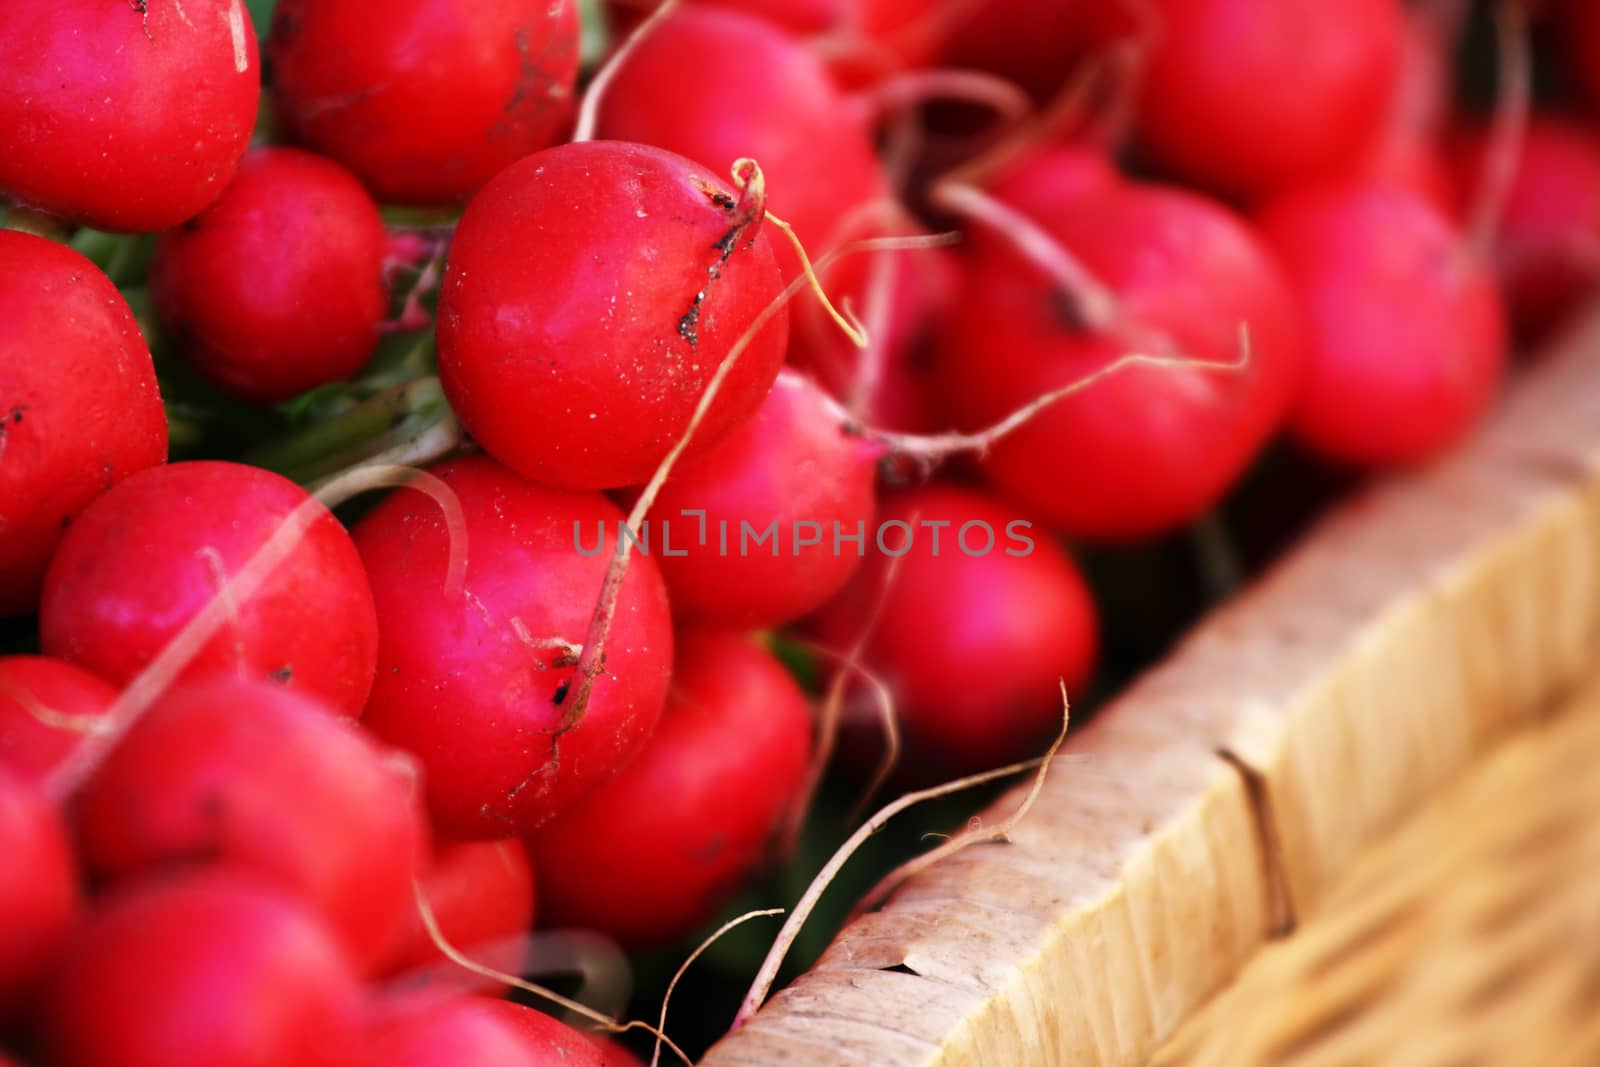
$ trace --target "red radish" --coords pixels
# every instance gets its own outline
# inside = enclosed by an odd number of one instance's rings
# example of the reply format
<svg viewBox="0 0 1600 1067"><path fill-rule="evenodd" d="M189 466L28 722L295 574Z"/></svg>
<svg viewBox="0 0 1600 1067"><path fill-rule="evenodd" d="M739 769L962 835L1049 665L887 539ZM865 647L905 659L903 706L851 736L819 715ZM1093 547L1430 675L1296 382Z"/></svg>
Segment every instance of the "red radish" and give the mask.
<svg viewBox="0 0 1600 1067"><path fill-rule="evenodd" d="M596 1034L578 1031L537 1010L507 1000L484 1000L482 1011L515 1029L525 1041L535 1047L553 1051L552 1067L637 1067L639 1061L615 1042Z"/></svg>
<svg viewBox="0 0 1600 1067"><path fill-rule="evenodd" d="M369 969L382 962L393 930L413 912L412 882L421 865L426 832L418 789L404 767L322 704L270 683L221 678L175 688L134 726L78 796L75 813L85 865L100 879L121 879L179 863L245 868L291 893L316 912L358 963Z"/></svg>
<svg viewBox="0 0 1600 1067"><path fill-rule="evenodd" d="M789 371L782 373L756 416L708 452L679 466L658 496L651 513L653 544L677 620L700 625L758 628L793 620L817 608L843 586L863 554L874 505L873 481L881 448L852 435L842 426L837 412L812 383Z"/></svg>
<svg viewBox="0 0 1600 1067"><path fill-rule="evenodd" d="M1037 186L1016 178L1018 207L1107 286L1113 309L1104 324L1086 321L1077 297L1020 255L1010 236L977 227L970 242L961 293L939 333L939 371L945 402L963 429L988 427L1049 392L1085 378L1132 351L1225 364L1238 359L1241 325L1250 331L1249 361L1236 369L1131 366L1050 407L994 446L984 463L985 477L1040 518L1077 536L1117 539L1144 537L1190 522L1216 504L1283 421L1297 381L1302 343L1299 312L1280 270L1244 223L1222 206L1190 193L1157 186L1086 181L1078 195L1050 201L1034 197Z"/></svg>
<svg viewBox="0 0 1600 1067"><path fill-rule="evenodd" d="M834 86L820 60L774 26L734 11L690 6L673 12L648 31L622 61L600 102L597 136L654 145L683 155L721 175L740 157L755 158L766 176L772 213L790 222L814 259L835 245L834 226L855 206L888 196L886 179L866 129L866 112L853 109ZM787 247L782 254L790 274L795 272Z"/></svg>
<svg viewBox="0 0 1600 1067"><path fill-rule="evenodd" d="M805 697L780 663L746 636L709 632L681 634L672 693L654 738L618 775L530 839L546 924L600 930L630 948L658 947L688 933L707 919L763 860L803 786L811 747L811 717Z"/></svg>
<svg viewBox="0 0 1600 1067"><path fill-rule="evenodd" d="M59 946L78 920L81 904L76 865L68 833L57 811L27 782L0 767L0 891L0 998L0 1022L30 997L35 984L51 962Z"/></svg>
<svg viewBox="0 0 1600 1067"><path fill-rule="evenodd" d="M933 780L994 767L1035 753L1061 724L1060 679L1073 691L1080 690L1090 674L1097 648L1096 610L1088 588L1067 555L1019 511L973 490L937 484L888 498L877 517L881 540L844 592L810 621L811 629L827 644L846 649L865 637L864 664L891 692L905 738L910 778Z"/></svg>
<svg viewBox="0 0 1600 1067"><path fill-rule="evenodd" d="M167 425L150 353L125 301L110 280L87 259L67 247L29 234L0 230L0 616L28 613L36 607L45 568L66 524L100 494L132 472L164 462L167 449Z"/></svg>
<svg viewBox="0 0 1600 1067"><path fill-rule="evenodd" d="M806 36L825 32L840 21L855 0L688 0L686 5L725 9L760 18L796 36ZM660 0L605 0L608 25L614 36L621 36L636 28L643 19L661 6Z"/></svg>
<svg viewBox="0 0 1600 1067"><path fill-rule="evenodd" d="M783 288L762 223L761 196L753 185L737 202L710 171L657 148L593 141L545 150L506 170L472 201L456 232L441 293L438 332L440 372L447 395L463 424L495 459L541 483L572 488L609 488L646 481L684 434L700 396L732 347ZM754 413L782 362L788 332L786 315L780 314L763 327L730 372L693 441L704 448Z"/></svg>
<svg viewBox="0 0 1600 1067"><path fill-rule="evenodd" d="M984 70L1015 80L1039 100L1055 96L1080 58L1102 49L1119 38L1133 33L1140 23L1139 9L1145 0L1095 0L1091 2L1015 2L1011 0L946 0L944 6L950 10L943 33L944 43L940 58L947 65Z"/></svg>
<svg viewBox="0 0 1600 1067"><path fill-rule="evenodd" d="M360 369L375 348L388 300L381 273L389 245L377 206L356 178L335 163L294 148L262 148L249 153L223 196L202 214L161 237L151 266L150 291L164 322L184 343L189 361L204 378L231 394L257 402L278 402L320 385L346 378Z"/></svg>
<svg viewBox="0 0 1600 1067"><path fill-rule="evenodd" d="M1405 24L1400 0L1271 0L1156 0L1154 36L1140 94L1140 133L1155 159L1182 177L1228 194L1253 198L1346 166L1378 133L1402 70Z"/></svg>
<svg viewBox="0 0 1600 1067"><path fill-rule="evenodd" d="M341 1067L360 1061L361 989L348 963L321 926L294 901L247 876L221 870L147 881L108 898L70 941L46 991L42 1022L45 1061L65 1067Z"/></svg>
<svg viewBox="0 0 1600 1067"><path fill-rule="evenodd" d="M99 499L74 522L51 563L40 614L44 652L82 665L119 685L131 681L272 535L285 518L308 499L304 490L276 474L238 464L206 461L176 464L139 473ZM373 676L377 637L371 592L348 534L330 513L314 521L305 536L255 595L233 607L229 624L206 645L182 677L192 678L221 670L273 680L328 701L340 714L356 716L364 703Z"/></svg>
<svg viewBox="0 0 1600 1067"><path fill-rule="evenodd" d="M439 510L417 494L393 494L355 528L355 540L372 581L380 622L379 670L364 721L377 735L419 757L436 825L447 837L493 839L532 829L611 775L649 737L666 696L673 640L666 594L653 557L636 556L626 576L605 651L605 666L580 721L569 718L568 690L611 553L580 552L602 523L614 538L622 513L600 494L554 490L528 483L484 456L441 464L433 472L459 495L469 543L465 590L451 597L433 576L444 575L449 539Z"/></svg>
<svg viewBox="0 0 1600 1067"><path fill-rule="evenodd" d="M535 882L526 849L518 839L441 845L421 877L421 888L446 943L481 959L480 947L522 935L532 927L535 910ZM426 930L414 905L392 935L384 958L386 971L403 972L445 960Z"/></svg>
<svg viewBox="0 0 1600 1067"><path fill-rule="evenodd" d="M1535 342L1583 307L1600 289L1600 131L1592 126L1549 116L1535 116L1525 132L1519 166L1501 214L1495 259L1505 299L1520 336ZM1462 178L1458 203L1469 211L1477 201L1491 136L1490 131L1473 131L1456 144L1454 172Z"/></svg>
<svg viewBox="0 0 1600 1067"><path fill-rule="evenodd" d="M1552 4L1556 34L1568 76L1592 107L1600 107L1600 7L1591 0L1555 0Z"/></svg>
<svg viewBox="0 0 1600 1067"><path fill-rule="evenodd" d="M1259 217L1261 231L1282 260L1304 306L1309 326L1306 375L1290 421L1293 432L1312 450L1345 463L1372 467L1414 463L1436 455L1463 436L1491 404L1503 373L1507 344L1504 314L1491 272L1450 222L1416 194L1396 186L1357 183L1306 189L1272 202Z"/></svg>
<svg viewBox="0 0 1600 1067"><path fill-rule="evenodd" d="M157 231L192 218L218 197L244 153L257 113L260 77L255 36L243 0L194 0L106 4L103 0L60 0L47 4L7 5L0 13L0 129L5 131L6 152L0 153L0 197L106 231Z"/></svg>
<svg viewBox="0 0 1600 1067"><path fill-rule="evenodd" d="M118 697L118 691L98 676L65 661L37 656L18 655L0 658L0 767L37 786L76 746L83 733L93 728L93 719L104 714Z"/></svg>
<svg viewBox="0 0 1600 1067"><path fill-rule="evenodd" d="M568 123L578 63L578 18L574 0L482 0L469 4L398 0L374 7L368 0L283 0L277 5L265 48L272 67L272 96L282 122L294 137L349 166L383 200L440 205L464 200L509 164L557 139Z"/></svg>
<svg viewBox="0 0 1600 1067"><path fill-rule="evenodd" d="M369 1062L372 1067L573 1067L604 1067L605 1062L595 1048L579 1033L549 1017L519 1005L473 997L460 997L379 1024L374 1030ZM526 1025L512 1011L535 1016L544 1022Z"/></svg>

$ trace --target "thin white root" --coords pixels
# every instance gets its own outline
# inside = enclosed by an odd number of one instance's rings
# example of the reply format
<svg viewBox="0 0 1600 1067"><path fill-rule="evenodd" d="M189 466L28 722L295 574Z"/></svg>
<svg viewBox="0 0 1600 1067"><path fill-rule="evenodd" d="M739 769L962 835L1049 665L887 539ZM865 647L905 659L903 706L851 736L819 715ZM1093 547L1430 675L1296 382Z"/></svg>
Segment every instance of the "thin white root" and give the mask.
<svg viewBox="0 0 1600 1067"><path fill-rule="evenodd" d="M601 104L605 93L628 57L638 46L678 5L679 0L665 0L629 35L597 72L586 89L580 103L579 113L571 140L576 143L595 140Z"/></svg>
<svg viewBox="0 0 1600 1067"><path fill-rule="evenodd" d="M662 1046L662 1036L665 1030L668 1007L672 996L679 982L690 966L706 951L731 930L755 918L772 916L782 914L785 909L773 908L747 912L723 924L694 950L680 966L669 983L664 995L657 1027L657 1036L649 1067L658 1067Z"/></svg>
<svg viewBox="0 0 1600 1067"><path fill-rule="evenodd" d="M1531 106L1533 62L1527 12L1520 0L1499 0L1494 9L1499 55L1499 94L1483 169L1482 183L1468 228L1468 247L1482 257L1492 255L1498 240L1507 202L1521 166Z"/></svg>

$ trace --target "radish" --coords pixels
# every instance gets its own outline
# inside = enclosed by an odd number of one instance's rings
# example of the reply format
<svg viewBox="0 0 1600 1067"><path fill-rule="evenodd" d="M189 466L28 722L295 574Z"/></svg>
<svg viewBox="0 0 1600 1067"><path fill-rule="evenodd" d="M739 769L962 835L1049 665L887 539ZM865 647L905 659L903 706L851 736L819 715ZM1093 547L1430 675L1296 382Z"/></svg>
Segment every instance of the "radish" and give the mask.
<svg viewBox="0 0 1600 1067"><path fill-rule="evenodd" d="M415 1013L381 1022L374 1029L370 1067L569 1067L619 1067L626 1062L603 1053L588 1037L544 1014L516 1003L461 996Z"/></svg>
<svg viewBox="0 0 1600 1067"><path fill-rule="evenodd" d="M529 1045L546 1051L553 1065L564 1067L637 1067L639 1061L614 1041L589 1032L580 1032L541 1012L510 1001L500 1000L480 1000L481 1011L516 1030Z"/></svg>
<svg viewBox="0 0 1600 1067"><path fill-rule="evenodd" d="M1011 233L987 224L975 228L967 253L961 292L939 334L938 371L945 403L963 429L990 426L1040 397L1102 370L1130 352L1207 362L1211 367L1134 366L1056 403L995 445L982 466L987 479L1038 517L1075 535L1109 539L1146 537L1194 520L1216 504L1283 421L1297 381L1301 357L1301 321L1290 290L1277 265L1243 222L1219 204L1175 188L1112 181L1081 156L1044 156L1040 165L1073 176L1073 196L1041 197L1050 183L1013 174L998 187L1043 241L1075 258L1078 289L1044 270ZM1238 362L1241 327L1248 327L1248 361Z"/></svg>
<svg viewBox="0 0 1600 1067"><path fill-rule="evenodd" d="M331 161L291 148L262 148L248 154L222 198L199 216L161 236L151 265L150 292L165 325L176 334L196 372L225 391L250 401L271 403L355 374L373 353L388 299L381 275L389 245L377 206L355 177Z"/></svg>
<svg viewBox="0 0 1600 1067"><path fill-rule="evenodd" d="M1600 107L1600 7L1591 0L1554 0L1551 4L1555 34L1564 63L1565 72L1578 91L1592 107Z"/></svg>
<svg viewBox="0 0 1600 1067"><path fill-rule="evenodd" d="M40 620L44 652L77 663L118 684L127 684L216 593L307 497L305 491L277 474L237 464L203 460L147 470L123 482L84 512L66 533L47 574ZM190 679L221 670L276 681L327 701L339 714L357 716L372 684L377 638L372 595L349 536L330 513L313 522L306 535L254 596L231 607L230 624L210 640L182 676Z"/></svg>
<svg viewBox="0 0 1600 1067"><path fill-rule="evenodd" d="M1356 182L1305 189L1271 202L1260 215L1259 226L1293 280L1310 325L1306 375L1291 417L1291 430L1311 450L1346 464L1379 467L1419 462L1441 453L1468 432L1494 399L1503 372L1507 346L1505 316L1491 271L1451 222L1416 194L1398 186Z"/></svg>
<svg viewBox="0 0 1600 1067"><path fill-rule="evenodd" d="M1406 27L1400 0L1271 0L1155 0L1151 46L1140 94L1139 133L1155 160L1181 177L1228 195L1255 198L1345 167L1378 133L1401 75Z"/></svg>
<svg viewBox="0 0 1600 1067"><path fill-rule="evenodd" d="M0 923L0 1024L20 1008L30 1007L35 984L53 960L59 945L79 920L81 903L77 869L68 833L57 811L26 781L0 767L0 911L5 920Z"/></svg>
<svg viewBox="0 0 1600 1067"><path fill-rule="evenodd" d="M609 488L645 481L684 434L700 396L732 347L783 288L762 224L764 209L758 181L737 200L705 169L665 151L633 144L594 142L562 146L532 155L504 172L472 201L455 234L441 294L438 329L440 373L447 395L466 429L499 461L536 482L570 488ZM730 431L756 410L782 362L788 329L782 312L757 332L753 342L733 366L693 443L703 448Z"/></svg>
<svg viewBox="0 0 1600 1067"><path fill-rule="evenodd" d="M351 967L321 926L293 900L239 873L217 871L154 879L109 896L70 941L45 992L42 1020L44 1061L64 1067L175 1067L342 1067L359 1061L361 992Z"/></svg>
<svg viewBox="0 0 1600 1067"><path fill-rule="evenodd" d="M108 4L101 0L58 0L47 4L8 5L0 13L0 126L7 150L0 152L0 198L106 231L157 231L191 219L219 196L243 154L256 118L260 79L255 35L242 0L182 0Z"/></svg>
<svg viewBox="0 0 1600 1067"><path fill-rule="evenodd" d="M1054 97L1079 60L1134 32L1140 25L1141 0L1095 0L1091 2L1015 2L1011 0L945 0L946 15L940 59L946 65L989 71L1018 82L1039 101Z"/></svg>
<svg viewBox="0 0 1600 1067"><path fill-rule="evenodd" d="M535 910L535 883L527 851L518 839L441 845L420 877L420 888L446 942L481 958L480 946L494 945L525 933L532 927ZM423 925L414 905L391 935L384 958L386 971L398 973L445 961Z"/></svg>
<svg viewBox="0 0 1600 1067"><path fill-rule="evenodd" d="M286 890L316 912L357 963L370 970L384 958L392 931L414 912L411 883L420 867L426 833L419 793L406 769L322 704L266 682L221 678L176 688L137 722L78 796L75 811L84 862L97 879L117 881L181 863L246 869Z"/></svg>
<svg viewBox="0 0 1600 1067"><path fill-rule="evenodd" d="M297 139L333 157L356 173L381 199L420 204L445 204L465 200L504 167L558 139L568 121L578 62L578 19L574 0L483 0L470 4L441 4L423 0L398 0L374 7L368 0L280 0L265 47L272 70L271 96L285 128Z"/></svg>
<svg viewBox="0 0 1600 1067"><path fill-rule="evenodd" d="M96 675L65 661L37 656L19 655L0 658L0 767L37 786L76 747L79 737L94 728L94 723L117 699L118 691Z"/></svg>
<svg viewBox="0 0 1600 1067"><path fill-rule="evenodd" d="M771 211L791 224L813 257L835 247L835 223L856 206L888 196L887 182L866 128L866 111L852 108L831 81L820 60L771 24L733 11L707 7L687 7L672 12L646 31L617 67L599 104L596 137L654 145L681 154L720 174L743 156L757 159L767 179ZM793 257L784 249L786 274L797 273Z"/></svg>
<svg viewBox="0 0 1600 1067"><path fill-rule="evenodd" d="M99 495L132 472L164 462L167 449L167 424L150 354L128 305L108 278L87 259L64 246L24 233L0 230L0 616L29 613L36 608L45 568L68 522Z"/></svg>
<svg viewBox="0 0 1600 1067"><path fill-rule="evenodd" d="M1550 116L1536 116L1525 132L1520 162L1506 200L1494 257L1506 303L1518 333L1525 341L1536 342L1584 307L1600 288L1600 132L1593 125ZM1484 163L1493 139L1492 130L1466 132L1454 146L1455 174L1462 178L1458 203L1468 212L1480 198Z"/></svg>
<svg viewBox="0 0 1600 1067"><path fill-rule="evenodd" d="M873 480L880 449L842 429L833 405L808 381L786 370L752 420L698 458L681 463L659 495L652 510L658 560L677 620L698 625L758 628L790 621L820 606L844 584L864 553L874 503Z"/></svg>
<svg viewBox="0 0 1600 1067"><path fill-rule="evenodd" d="M610 553L584 554L597 523L615 530L622 513L600 494L547 489L525 481L484 456L441 464L433 472L457 493L465 516L469 552L464 590L451 597L442 586L449 536L436 507L416 494L393 494L353 531L377 601L380 632L378 677L363 722L380 736L420 759L436 826L448 837L486 840L531 830L608 777L649 737L666 695L673 647L666 592L653 557L636 557L623 583L601 673L581 717L573 717L569 691Z"/></svg>
<svg viewBox="0 0 1600 1067"><path fill-rule="evenodd" d="M1061 724L1060 684L1079 692L1091 673L1097 646L1096 610L1089 591L1071 559L1021 512L976 490L935 484L886 498L878 516L874 550L843 592L806 624L820 640L842 650L864 641L863 663L891 692L909 756L907 778L935 780L992 767L1033 754Z"/></svg>
<svg viewBox="0 0 1600 1067"><path fill-rule="evenodd" d="M530 838L546 924L600 930L632 949L665 945L702 924L767 857L776 832L799 797L809 759L812 720L804 696L776 658L742 635L692 631L681 635L672 692L655 736L621 772Z"/></svg>

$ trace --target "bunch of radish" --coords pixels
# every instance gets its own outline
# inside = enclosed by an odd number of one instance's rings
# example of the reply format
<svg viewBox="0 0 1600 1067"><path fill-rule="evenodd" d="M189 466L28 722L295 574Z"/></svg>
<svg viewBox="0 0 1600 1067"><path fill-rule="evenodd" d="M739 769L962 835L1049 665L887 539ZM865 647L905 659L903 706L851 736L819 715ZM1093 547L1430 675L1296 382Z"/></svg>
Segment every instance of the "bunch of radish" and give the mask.
<svg viewBox="0 0 1600 1067"><path fill-rule="evenodd" d="M623 950L676 952L793 849L826 777L903 790L1036 757L1061 726L1061 694L1087 693L1101 655L1118 660L1121 586L1081 572L1075 553L1139 552L1192 529L1226 552L1227 505L1265 456L1361 474L1428 463L1463 440L1493 406L1515 342L1538 342L1570 323L1600 286L1600 17L1594 4L1423 0L794 0L542 0L436 4L413 0L62 0L0 7L0 490L0 1062L52 1065L510 1065L628 1063L613 1002L595 1008L527 982ZM1455 83L1481 36L1499 88L1468 108ZM1530 50L1547 46L1554 73L1531 100Z"/></svg>

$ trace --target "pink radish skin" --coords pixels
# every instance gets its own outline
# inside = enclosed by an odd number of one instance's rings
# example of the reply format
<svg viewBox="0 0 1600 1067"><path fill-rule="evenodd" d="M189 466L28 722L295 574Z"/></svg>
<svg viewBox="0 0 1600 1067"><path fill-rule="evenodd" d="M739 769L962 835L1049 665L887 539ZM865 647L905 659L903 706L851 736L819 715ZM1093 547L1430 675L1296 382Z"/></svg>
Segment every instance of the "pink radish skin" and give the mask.
<svg viewBox="0 0 1600 1067"><path fill-rule="evenodd" d="M41 617L43 651L81 665L118 685L129 683L217 593L223 582L242 567L307 496L304 490L276 474L239 464L206 461L176 464L139 473L99 499L75 521L53 559L46 580ZM330 513L313 522L300 543L248 601L235 605L234 617L204 648L181 677L192 679L220 671L274 681L328 702L340 715L357 716L371 686L376 655L377 628L371 592L348 534Z"/></svg>
<svg viewBox="0 0 1600 1067"><path fill-rule="evenodd" d="M85 257L60 244L20 232L0 231L0 616L30 613L36 608L47 563L69 521L98 496L133 472L162 463L167 455L167 423L150 354L128 305L111 281Z"/></svg>
<svg viewBox="0 0 1600 1067"><path fill-rule="evenodd" d="M473 200L456 231L441 295L438 331L440 373L447 395L464 425L494 458L534 481L567 488L611 488L645 481L682 437L702 393L731 348L783 288L757 205L734 200L715 171L652 147L590 141L537 152L505 171ZM692 442L702 450L749 417L760 404L783 359L788 333L787 315L781 312L763 327L728 375Z"/></svg>
<svg viewBox="0 0 1600 1067"><path fill-rule="evenodd" d="M155 879L107 897L66 947L45 993L42 1021L44 1061L63 1067L341 1067L360 1061L362 993L354 973L331 938L303 907L281 893L239 873L218 871Z"/></svg>
<svg viewBox="0 0 1600 1067"><path fill-rule="evenodd" d="M259 403L273 403L357 373L375 349L388 300L381 276L388 243L379 209L356 178L335 163L293 148L262 148L248 154L222 198L199 216L161 236L151 268L151 294L165 324L179 336L197 373L230 394Z"/></svg>
<svg viewBox="0 0 1600 1067"><path fill-rule="evenodd" d="M1269 204L1259 217L1261 231L1285 266L1305 310L1309 327L1306 375L1291 418L1291 430L1310 450L1354 466L1383 467L1417 463L1436 455L1462 439L1491 404L1503 375L1507 346L1505 316L1494 278L1449 220L1416 195L1396 186L1356 184L1305 189Z"/></svg>
<svg viewBox="0 0 1600 1067"><path fill-rule="evenodd" d="M47 657L20 655L0 658L0 765L21 779L37 785L76 748L82 735L94 718L104 714L118 697L118 691L104 680L75 665ZM50 716L70 721L44 721L36 714L41 708Z"/></svg>
<svg viewBox="0 0 1600 1067"><path fill-rule="evenodd" d="M469 4L394 0L375 7L367 0L284 0L277 4L265 51L274 71L271 88L278 115L292 137L350 167L383 201L441 205L465 200L508 165L558 139L568 126L578 65L578 16L574 0L477 0Z"/></svg>
<svg viewBox="0 0 1600 1067"><path fill-rule="evenodd" d="M698 6L679 9L660 21L623 61L601 102L597 135L601 137L656 145L694 160L720 176L740 157L755 158L766 175L771 212L791 223L814 260L835 245L836 222L858 205L888 196L888 185L865 126L866 113L852 110L819 60L800 43L766 22L729 10ZM790 276L799 266L787 247L779 253Z"/></svg>
<svg viewBox="0 0 1600 1067"><path fill-rule="evenodd" d="M1138 25L1133 9L1140 0L1094 0L1090 3L1016 2L1012 0L951 0L950 7L960 4L965 13L952 18L946 28L940 58L944 65L989 71L1019 83L1041 102L1054 98L1079 60L1102 50L1120 38L1132 34Z"/></svg>
<svg viewBox="0 0 1600 1067"><path fill-rule="evenodd" d="M531 1041L515 1023L503 1019L488 1006L493 1002L475 997L460 997L398 1018L384 1021L373 1028L368 1067L530 1067L571 1063L556 1049L543 1042Z"/></svg>
<svg viewBox="0 0 1600 1067"><path fill-rule="evenodd" d="M112 231L154 232L176 225L203 211L223 191L246 148L256 118L261 76L255 36L243 0L178 0L107 4L102 0L55 0L47 4L14 4L0 9L0 130L6 131L6 151L0 154L0 196L81 224Z"/></svg>
<svg viewBox="0 0 1600 1067"><path fill-rule="evenodd" d="M1302 356L1302 322L1291 291L1279 267L1245 223L1219 204L1175 188L1085 179L1077 196L1049 200L1039 197L1040 183L1012 176L999 191L1015 183L1017 206L1087 267L1117 298L1126 331L1097 331L1077 321L1057 283L1022 258L1006 238L985 227L973 227L960 294L939 335L939 375L945 403L962 428L979 431L1040 397L1084 378L1132 351L1159 352L1163 340L1183 358L1226 364L1239 362L1241 325L1249 329L1249 360L1236 370L1149 366L1127 368L1050 407L992 448L982 466L987 479L1038 517L1074 535L1112 540L1146 537L1190 522L1216 504L1283 422L1297 385Z"/></svg>
<svg viewBox="0 0 1600 1067"><path fill-rule="evenodd" d="M61 943L78 921L82 906L76 862L66 827L56 809L29 783L0 767L0 873L0 972L0 1024L30 1004L37 982L54 959Z"/></svg>
<svg viewBox="0 0 1600 1067"><path fill-rule="evenodd" d="M1089 677L1097 651L1097 615L1091 595L1074 564L1039 525L1012 527L1029 521L1025 514L982 493L952 486L936 485L899 494L884 501L877 521L908 523L916 529L913 543L890 572L890 558L875 550L844 591L807 624L820 640L834 648L851 648L866 633L865 664L891 691L907 748L901 767L905 781L936 781L997 766L1038 753L1061 722L1060 680L1076 693ZM965 524L987 524L995 543L988 555L969 555L961 549L960 532ZM905 551L905 530L886 527L884 548ZM983 525L974 525L965 536L974 554L987 542ZM943 523L935 556L931 524ZM862 728L878 736L874 718Z"/></svg>
<svg viewBox="0 0 1600 1067"><path fill-rule="evenodd" d="M642 1067L641 1062L614 1042L598 1034L578 1031L539 1011L510 1001L500 1000L484 1000L482 1009L486 1014L515 1029L530 1046L541 1049L553 1067Z"/></svg>
<svg viewBox="0 0 1600 1067"><path fill-rule="evenodd" d="M709 917L767 856L777 828L798 800L810 758L812 719L804 696L776 658L743 635L690 631L681 635L672 695L655 736L624 770L530 839L546 923L557 928L572 926L603 931L632 950L660 946L688 934Z"/></svg>
<svg viewBox="0 0 1600 1067"><path fill-rule="evenodd" d="M75 811L82 851L89 870L101 880L123 880L182 863L246 870L288 892L318 914L359 965L370 971L385 955L392 931L414 912L412 885L426 850L426 828L417 787L406 768L322 704L269 683L220 678L175 689L140 720L78 796Z"/></svg>
<svg viewBox="0 0 1600 1067"><path fill-rule="evenodd" d="M523 935L533 926L536 905L534 877L526 849L518 839L441 845L421 876L421 886L445 942L482 960L481 947ZM412 906L390 938L385 956L387 973L402 973L446 961L424 927L416 907Z"/></svg>
<svg viewBox="0 0 1600 1067"><path fill-rule="evenodd" d="M1153 4L1157 27L1140 94L1140 135L1155 159L1180 177L1232 196L1257 198L1332 170L1341 171L1376 135L1402 72L1405 24L1399 0L1271 0L1160 0Z"/></svg>
<svg viewBox="0 0 1600 1067"><path fill-rule="evenodd" d="M355 528L355 538L376 595L381 633L378 676L363 722L382 738L420 759L436 827L447 837L489 840L531 830L612 775L649 737L665 700L672 657L672 633L666 593L653 556L634 555L605 648L606 662L581 721L567 721L576 655L586 636L622 514L600 494L546 489L523 480L485 456L444 463L432 471L457 493L466 518L468 558L464 591L451 596L443 586L449 540L437 507L417 494L393 494ZM592 549L598 523L606 524L607 551L589 556L578 551L575 536Z"/></svg>
<svg viewBox="0 0 1600 1067"><path fill-rule="evenodd" d="M873 513L875 468L882 449L848 433L815 385L791 372L783 372L754 418L704 455L682 464L662 490L651 513L655 518L653 545L677 620L695 625L758 628L793 620L818 607L842 587L861 557L849 542L836 550L835 531L850 537L866 529ZM762 547L752 542L774 522L777 533ZM690 511L704 512L705 543L700 541L702 519ZM800 548L800 540L814 537L818 544ZM741 540L748 526L751 545Z"/></svg>

